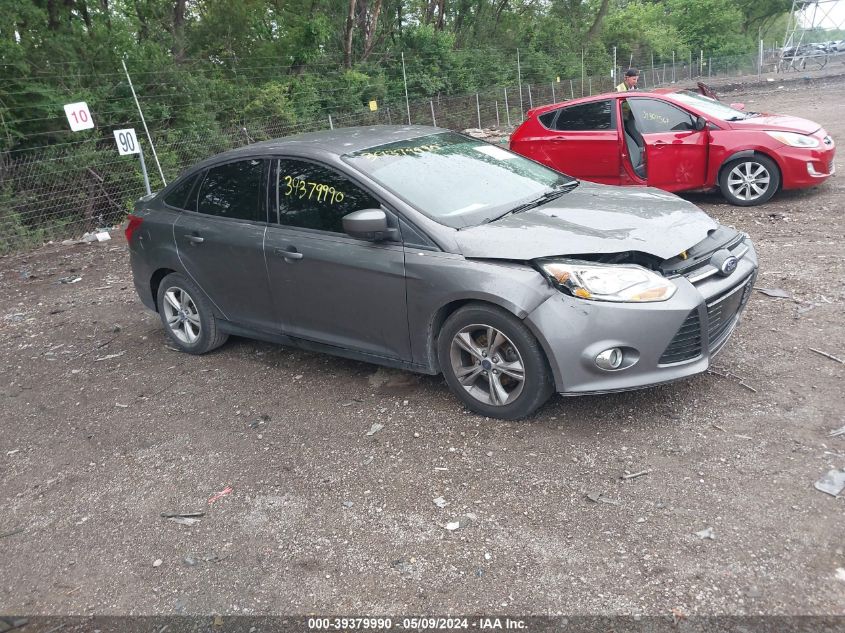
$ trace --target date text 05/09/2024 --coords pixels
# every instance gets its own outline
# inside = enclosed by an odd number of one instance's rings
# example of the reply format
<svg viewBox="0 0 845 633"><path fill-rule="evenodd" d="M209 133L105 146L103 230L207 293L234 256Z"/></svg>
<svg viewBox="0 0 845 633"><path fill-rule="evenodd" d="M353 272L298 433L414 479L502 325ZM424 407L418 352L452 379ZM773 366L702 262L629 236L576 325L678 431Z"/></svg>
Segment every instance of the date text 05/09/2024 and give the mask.
<svg viewBox="0 0 845 633"><path fill-rule="evenodd" d="M379 617L310 617L307 621L308 631L374 631L405 630L423 631L478 630L503 630L528 631L524 620L505 617L477 617L473 618L461 617L438 617L424 616L395 618Z"/></svg>

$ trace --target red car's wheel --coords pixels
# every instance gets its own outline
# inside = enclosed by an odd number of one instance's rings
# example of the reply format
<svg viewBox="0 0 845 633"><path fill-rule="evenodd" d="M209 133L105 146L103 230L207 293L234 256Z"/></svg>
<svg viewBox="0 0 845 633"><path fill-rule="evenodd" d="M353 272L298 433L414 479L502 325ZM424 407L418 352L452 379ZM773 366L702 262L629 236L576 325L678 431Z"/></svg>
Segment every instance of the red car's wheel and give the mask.
<svg viewBox="0 0 845 633"><path fill-rule="evenodd" d="M719 180L721 191L724 197L732 204L740 206L752 206L761 204L769 200L780 186L780 172L776 164L766 156L756 154L749 157L739 158L729 162L722 168Z"/></svg>

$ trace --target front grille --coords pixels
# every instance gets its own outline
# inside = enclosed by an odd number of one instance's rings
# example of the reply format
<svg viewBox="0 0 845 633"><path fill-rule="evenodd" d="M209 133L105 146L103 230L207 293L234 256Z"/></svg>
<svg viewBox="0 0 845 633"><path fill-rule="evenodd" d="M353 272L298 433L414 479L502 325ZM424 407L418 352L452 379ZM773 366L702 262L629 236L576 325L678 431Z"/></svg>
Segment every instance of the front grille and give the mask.
<svg viewBox="0 0 845 633"><path fill-rule="evenodd" d="M747 301L753 287L754 275L750 275L744 281L707 302L708 330L709 347L712 351L719 347L728 337L737 321L738 316Z"/></svg>
<svg viewBox="0 0 845 633"><path fill-rule="evenodd" d="M698 309L696 308L690 312L680 328L669 344L659 360L659 364L671 364L690 360L701 355L702 348L701 327Z"/></svg>

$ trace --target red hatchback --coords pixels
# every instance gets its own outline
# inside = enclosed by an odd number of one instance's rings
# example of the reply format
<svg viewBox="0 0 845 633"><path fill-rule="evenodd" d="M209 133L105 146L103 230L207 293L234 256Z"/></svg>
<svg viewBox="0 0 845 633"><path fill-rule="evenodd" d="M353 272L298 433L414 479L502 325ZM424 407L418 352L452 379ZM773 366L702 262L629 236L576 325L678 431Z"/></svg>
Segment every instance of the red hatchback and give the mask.
<svg viewBox="0 0 845 633"><path fill-rule="evenodd" d="M534 108L511 136L510 149L576 178L614 185L646 185L672 192L719 189L729 202L744 207L766 202L779 189L796 189L818 185L834 173L834 142L818 124L798 117L740 111L716 100L690 91L610 93Z"/></svg>

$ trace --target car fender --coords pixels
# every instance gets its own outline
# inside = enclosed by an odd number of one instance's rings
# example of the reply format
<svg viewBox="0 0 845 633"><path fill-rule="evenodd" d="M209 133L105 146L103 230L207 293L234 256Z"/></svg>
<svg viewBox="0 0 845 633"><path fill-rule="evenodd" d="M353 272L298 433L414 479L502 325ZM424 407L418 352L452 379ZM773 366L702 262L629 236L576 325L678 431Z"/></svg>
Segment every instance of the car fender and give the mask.
<svg viewBox="0 0 845 633"><path fill-rule="evenodd" d="M722 172L725 166L734 160L741 158L750 158L757 154L764 156L775 162L782 177L784 169L781 159L776 152L769 151L765 148L751 148L738 151L732 153L722 160L715 172L714 176L712 180L714 186L718 187Z"/></svg>

